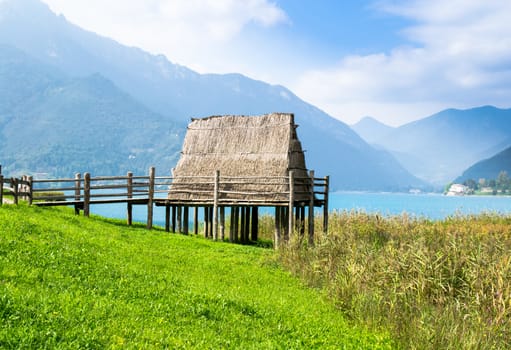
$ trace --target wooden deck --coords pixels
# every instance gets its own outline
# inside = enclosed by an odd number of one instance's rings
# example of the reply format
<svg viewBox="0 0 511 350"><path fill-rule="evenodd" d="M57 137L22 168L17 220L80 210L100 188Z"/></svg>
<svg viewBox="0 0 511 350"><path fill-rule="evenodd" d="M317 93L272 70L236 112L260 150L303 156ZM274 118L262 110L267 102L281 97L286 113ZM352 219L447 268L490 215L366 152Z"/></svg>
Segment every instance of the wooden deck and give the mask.
<svg viewBox="0 0 511 350"><path fill-rule="evenodd" d="M200 198L195 200L185 200L173 197L172 187L175 179L169 176L155 176L155 168L150 168L148 176L135 176L130 172L125 176L111 176L91 177L89 173L77 174L74 178L54 179L40 179L36 180L29 176L23 176L19 178L4 178L0 172L0 206L4 201L4 195L11 197L14 204L23 199L32 205L43 206L73 206L77 215L82 211L85 216L89 216L91 206L98 204L114 204L125 203L127 207L127 224L132 225L132 209L134 205L147 205L147 228L151 229L153 225L153 206L165 207L165 227L166 231L189 233L190 214L188 210L193 209L193 232L197 235L199 230L198 213L199 207L204 209L204 236L224 240L226 212L231 217L229 239L234 242L246 242L257 239L258 207L275 207L275 242L286 238L297 229L303 231L306 220L305 210L308 210L309 238L311 242L314 234L314 207L323 207L323 231L328 232L328 194L329 178L315 178L313 171L309 179L308 192L298 192L294 187L295 179L291 170L289 177L278 179L285 182L286 191L275 199L267 198L260 193L247 191L235 192L227 190L234 180L238 184L246 184L248 188L260 179L244 178L223 180L218 171L209 178L202 178L200 184L209 184L205 190L195 192L201 192ZM244 195L241 199L233 198L233 193ZM299 193L301 200L295 200ZM277 180L263 179L270 182Z"/></svg>

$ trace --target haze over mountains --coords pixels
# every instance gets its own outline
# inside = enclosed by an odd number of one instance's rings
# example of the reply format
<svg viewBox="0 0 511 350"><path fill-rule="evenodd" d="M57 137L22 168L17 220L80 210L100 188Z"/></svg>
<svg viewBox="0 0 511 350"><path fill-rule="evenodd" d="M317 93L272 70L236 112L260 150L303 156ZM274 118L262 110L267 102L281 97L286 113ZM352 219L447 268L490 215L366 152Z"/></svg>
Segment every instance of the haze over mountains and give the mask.
<svg viewBox="0 0 511 350"><path fill-rule="evenodd" d="M2 136L0 140L1 157L5 171L16 171L33 174L41 172L69 176L76 172L99 172L103 174L123 174L132 169L146 168L155 162L169 167L176 162L181 130L175 123L151 111L100 75L96 74L81 78L70 78L53 68L39 62L15 48L0 44L0 129Z"/></svg>
<svg viewBox="0 0 511 350"><path fill-rule="evenodd" d="M145 173L149 164L156 166L159 173L168 173L177 159L186 125L190 117L202 117L221 114L262 114L277 111L294 113L299 126L298 134L306 151L307 165L320 176L331 175L333 188L349 190L405 190L412 187L423 187L427 185L409 173L388 152L375 149L365 142L348 126L298 98L288 89L253 80L238 74L219 75L211 74L202 75L184 67L172 63L162 56L151 55L139 49L122 46L114 41L83 30L51 12L46 5L36 0L4 0L0 5L0 65L9 69L0 69L0 158L6 171L49 172L53 176L68 176L77 171L92 171L106 175L128 170Z"/></svg>
<svg viewBox="0 0 511 350"><path fill-rule="evenodd" d="M354 126L371 143L391 152L411 173L424 180L440 186L444 185L452 181L462 174L466 169L479 161L493 156L511 145L511 109L499 109L490 105L466 110L449 109L423 119L394 128L383 128L375 121L367 120ZM505 163L500 167L506 167Z"/></svg>
<svg viewBox="0 0 511 350"><path fill-rule="evenodd" d="M366 116L359 121L355 124L351 126L353 130L357 132L364 140L371 144L377 144L379 140L383 138L393 130L394 128L383 123L379 121L372 117Z"/></svg>
<svg viewBox="0 0 511 350"><path fill-rule="evenodd" d="M476 163L463 172L459 177L455 179L455 182L462 183L467 180L471 179L477 181L480 179L497 179L501 171L505 171L509 175L511 175L511 147L509 147L494 156Z"/></svg>

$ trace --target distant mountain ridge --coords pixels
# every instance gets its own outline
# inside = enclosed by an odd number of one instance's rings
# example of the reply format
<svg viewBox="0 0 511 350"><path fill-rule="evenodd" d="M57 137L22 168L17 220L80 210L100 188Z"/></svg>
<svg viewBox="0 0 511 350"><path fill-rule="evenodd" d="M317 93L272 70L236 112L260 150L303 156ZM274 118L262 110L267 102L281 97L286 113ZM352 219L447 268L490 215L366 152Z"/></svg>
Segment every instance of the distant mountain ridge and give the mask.
<svg viewBox="0 0 511 350"><path fill-rule="evenodd" d="M379 121L372 117L366 116L356 123L351 126L354 131L358 134L367 142L371 144L376 143L380 139L392 131L394 128Z"/></svg>
<svg viewBox="0 0 511 350"><path fill-rule="evenodd" d="M118 175L134 169L146 169L155 161L169 169L176 161L179 150L177 141L184 130L171 121L149 110L119 89L110 81L97 74L82 78L71 78L49 66L41 63L15 48L0 45L0 148L4 172L41 172L64 176L70 176L77 172L89 171L106 175Z"/></svg>
<svg viewBox="0 0 511 350"><path fill-rule="evenodd" d="M393 154L405 167L409 171L421 179L428 180L438 185L444 185L459 176L468 167L482 159L490 157L507 147L511 146L511 109L501 109L491 106L485 106L466 110L448 109L428 117L396 128L375 141Z"/></svg>
<svg viewBox="0 0 511 350"><path fill-rule="evenodd" d="M476 182L480 179L485 179L489 180L493 179L497 179L500 172L505 171L509 175L511 175L511 147L510 147L499 153L494 156L476 163L463 172L464 173L453 181L457 183L462 183L469 179L475 180Z"/></svg>
<svg viewBox="0 0 511 350"><path fill-rule="evenodd" d="M46 65L43 70L53 67L71 79L89 79L94 76L111 82L111 87L124 92L124 97L144 110L139 119L150 118L150 125L156 125L160 119L167 131L175 127L184 128L189 118L226 114L258 115L273 112L293 112L300 127L298 134L306 151L307 165L319 175L331 175L333 189L360 190L405 190L411 187L425 187L425 183L411 175L388 153L372 148L346 125L313 106L302 101L286 88L250 79L238 74L217 75L213 74L201 75L187 68L171 63L163 56L151 55L139 49L126 47L114 41L84 30L66 21L64 17L53 14L46 5L37 0L4 0L0 5L0 43L14 47ZM162 136L155 129L153 137L147 130L148 139L157 142L167 142L168 158L173 158L176 149L180 149L181 139ZM109 115L85 108L83 104L76 113L76 118L92 118L96 112L108 119ZM160 162L158 158L162 153L156 152L157 156L147 158L168 172L167 162ZM127 128L118 131L113 125L110 133L124 133L120 137L134 137ZM126 125L133 122L117 117L119 123ZM158 148L154 144L148 144L144 146L147 150ZM52 144L52 139L40 139L41 143ZM49 101L40 101L43 105L50 109ZM89 103L96 104L95 97L89 99ZM122 106L110 100L120 111ZM105 110L114 107L103 104ZM89 142L90 146L102 142ZM5 127L0 132L6 133Z"/></svg>

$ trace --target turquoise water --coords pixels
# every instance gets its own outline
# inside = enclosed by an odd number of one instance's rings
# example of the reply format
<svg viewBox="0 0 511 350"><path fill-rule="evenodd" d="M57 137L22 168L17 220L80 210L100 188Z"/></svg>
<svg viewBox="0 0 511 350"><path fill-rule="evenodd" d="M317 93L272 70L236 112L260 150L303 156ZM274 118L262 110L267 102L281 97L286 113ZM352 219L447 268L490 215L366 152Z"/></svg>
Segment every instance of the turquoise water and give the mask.
<svg viewBox="0 0 511 350"><path fill-rule="evenodd" d="M511 214L511 197L505 196L475 196L451 197L438 194L414 194L380 193L337 192L330 194L329 211L340 210L360 210L370 213L379 213L386 216L406 213L410 215L425 217L432 219L441 219L458 214L475 214L483 212L493 212L503 214ZM94 205L90 208L92 213L108 217L126 219L126 204L120 204L116 205ZM134 206L133 215L135 221L146 222L147 211L145 206ZM165 214L164 208L154 207L154 223L158 225L164 225ZM267 213L273 213L273 209L267 208Z"/></svg>
<svg viewBox="0 0 511 350"><path fill-rule="evenodd" d="M511 197L505 196L446 196L439 194L407 194L385 193L361 193L339 192L330 194L329 210L362 210L366 212L377 212L383 215L393 215L405 213L416 216L426 217L432 219L441 219L458 214L476 214L484 212L493 212L503 214L511 214Z"/></svg>

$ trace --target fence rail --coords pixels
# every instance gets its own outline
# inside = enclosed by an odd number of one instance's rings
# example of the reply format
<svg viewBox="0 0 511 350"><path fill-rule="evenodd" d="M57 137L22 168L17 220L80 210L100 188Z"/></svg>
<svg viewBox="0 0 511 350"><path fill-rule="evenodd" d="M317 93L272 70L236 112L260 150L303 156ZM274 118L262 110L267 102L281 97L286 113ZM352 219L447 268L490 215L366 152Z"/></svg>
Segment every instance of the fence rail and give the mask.
<svg viewBox="0 0 511 350"><path fill-rule="evenodd" d="M147 205L147 227L152 228L153 205L170 207L182 205L191 206L212 206L216 208L228 206L277 206L293 208L299 206L324 206L324 224L325 232L328 225L328 203L329 177L319 178L314 177L314 172L310 172L310 177L294 177L292 170L288 176L264 177L239 177L229 176L221 177L218 171L212 176L195 176L179 177L179 182L172 176L155 176L155 169L151 167L147 176L135 176L129 171L126 176L105 176L91 177L89 173L75 175L75 178L50 179L34 179L30 176L23 176L19 178L5 178L0 172L0 206L7 197L12 198L12 203L17 204L20 199L37 206L73 206L77 215L82 211L85 216L90 216L90 205L127 203L127 224L132 225L132 205ZM178 199L178 194L200 197L186 200ZM280 186L281 190L265 191L264 186ZM289 215L289 228L293 227L292 215ZM260 190L254 190L254 186L263 186ZM232 196L241 196L244 198L232 199ZM302 199L299 203L295 201L298 196ZM309 216L309 221L313 221L313 217ZM234 184L237 189L231 189Z"/></svg>

